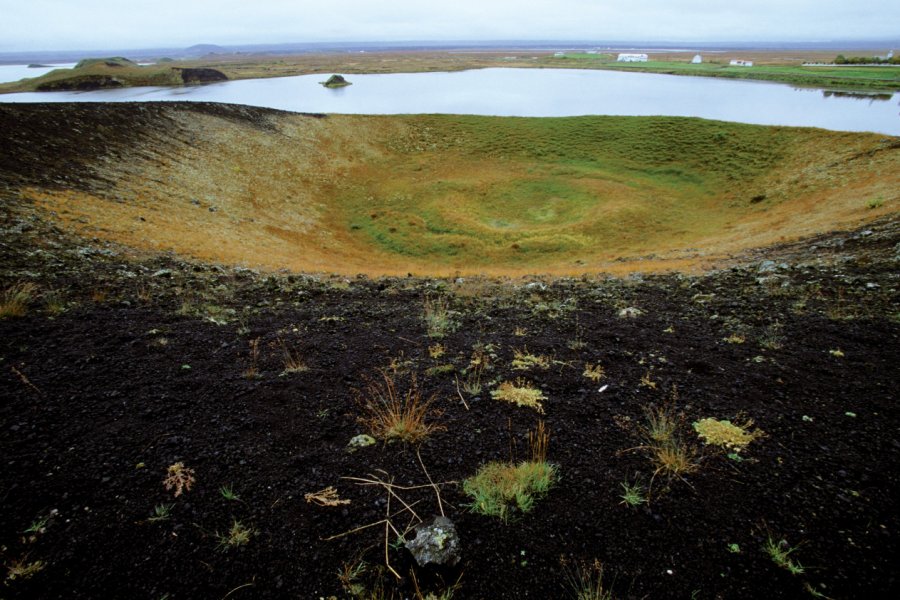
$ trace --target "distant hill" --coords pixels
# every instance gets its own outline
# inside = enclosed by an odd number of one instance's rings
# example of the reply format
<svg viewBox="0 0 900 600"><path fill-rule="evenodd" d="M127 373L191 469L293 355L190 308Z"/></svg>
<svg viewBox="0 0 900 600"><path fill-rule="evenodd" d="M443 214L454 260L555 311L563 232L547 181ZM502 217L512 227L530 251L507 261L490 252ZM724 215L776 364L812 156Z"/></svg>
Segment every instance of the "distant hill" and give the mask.
<svg viewBox="0 0 900 600"><path fill-rule="evenodd" d="M229 51L224 47L212 44L197 44L185 49L184 52L185 56L202 56L207 54L220 53L226 53Z"/></svg>

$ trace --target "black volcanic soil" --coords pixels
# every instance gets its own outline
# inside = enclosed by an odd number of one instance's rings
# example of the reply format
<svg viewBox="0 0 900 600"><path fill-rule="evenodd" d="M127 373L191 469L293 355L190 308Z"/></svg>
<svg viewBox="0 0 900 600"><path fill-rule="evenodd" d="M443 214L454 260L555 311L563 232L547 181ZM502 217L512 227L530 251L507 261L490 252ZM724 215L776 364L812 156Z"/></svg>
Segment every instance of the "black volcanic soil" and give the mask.
<svg viewBox="0 0 900 600"><path fill-rule="evenodd" d="M363 559L370 567L359 580L370 592L381 584L387 597L413 598L460 580L454 598L573 598L562 562L600 561L616 598L799 598L813 590L830 598L889 598L900 593L900 415L898 411L900 225L893 220L788 246L761 250L743 265L705 275L500 281L340 278L255 271L189 262L67 236L17 196L17 186L81 163L92 150L89 134L82 145L65 139L28 159L3 153L6 175L0 193L0 291L24 281L39 286L24 317L0 319L0 422L3 468L0 472L0 549L4 565L41 563L31 578L5 579L3 598L350 598L337 573ZM505 523L471 512L459 483L442 485L443 508L462 536L460 566L440 571L415 566L406 550L389 546L389 561L402 580L385 571L383 525L330 540L325 539L384 519L385 493L341 478L378 474L406 487L428 483L416 451L434 482L460 482L487 461L526 456L526 435L543 417L551 433L549 459L559 466L560 481L529 513ZM403 383L414 373L424 394L435 396L442 429L416 447L381 443L349 453L350 438L365 431L357 399L368 378L392 363ZM621 504L622 481L650 481L655 468L640 448L645 407L670 401L682 416L681 434L700 455L700 469L682 479L653 478L650 504L634 509ZM700 443L689 424L702 417L751 418L767 436L750 444L740 462ZM491 344L496 355L481 394L461 402L452 372L428 371L447 364L461 377L477 344ZM547 395L545 415L490 399L489 389L518 376L536 383ZM455 327L443 339L430 338L422 315L425 298L445 298ZM806 572L791 576L761 550L768 537L789 543ZM196 485L177 499L162 484L168 466L178 461L195 470ZM526 348L555 360L548 370L513 371L513 350ZM217 537L236 520L255 529L248 545L222 550ZM425 518L440 510L429 488L400 493ZM305 502L304 495L333 485L350 504L325 508ZM304 358L309 371L283 375L283 344ZM586 362L604 366L606 377L597 383L582 376ZM258 340L257 378L247 378L252 340ZM169 520L148 522L159 504L173 504ZM61 186L93 185L74 172ZM221 486L232 486L241 500L223 499ZM27 148L27 140L1 140L6 148ZM446 354L431 359L428 347L442 343ZM35 161L42 155L56 167L41 172ZM644 312L634 319L618 316L628 306ZM48 518L40 532L26 532L32 523Z"/></svg>

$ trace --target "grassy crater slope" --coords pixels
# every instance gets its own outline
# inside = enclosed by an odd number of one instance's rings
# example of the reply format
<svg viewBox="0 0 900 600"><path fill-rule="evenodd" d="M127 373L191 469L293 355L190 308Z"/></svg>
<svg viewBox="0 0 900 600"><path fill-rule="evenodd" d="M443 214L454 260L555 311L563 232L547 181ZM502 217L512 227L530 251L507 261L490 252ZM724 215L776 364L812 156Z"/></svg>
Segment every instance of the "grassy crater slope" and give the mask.
<svg viewBox="0 0 900 600"><path fill-rule="evenodd" d="M446 116L314 116L221 105L179 104L0 106L0 124L6 132L0 178L21 200L33 202L54 215L62 227L147 250L166 250L203 259L268 268L347 273L444 275L458 273L517 274L536 271L560 274L606 271L696 270L722 263L740 251L849 226L896 212L900 195L900 140L886 136L746 125L681 118L588 117L547 119Z"/></svg>

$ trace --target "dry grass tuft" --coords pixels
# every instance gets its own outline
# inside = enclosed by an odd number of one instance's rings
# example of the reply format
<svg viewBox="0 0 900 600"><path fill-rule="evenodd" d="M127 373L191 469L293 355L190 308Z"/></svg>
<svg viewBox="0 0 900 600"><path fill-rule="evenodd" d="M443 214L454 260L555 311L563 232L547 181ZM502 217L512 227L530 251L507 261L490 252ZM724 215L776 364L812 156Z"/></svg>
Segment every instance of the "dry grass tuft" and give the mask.
<svg viewBox="0 0 900 600"><path fill-rule="evenodd" d="M593 563L589 565L581 563L570 569L568 560L560 560L567 580L568 586L575 595L576 600L613 600L612 592L604 586L603 579L604 570L599 560L594 559Z"/></svg>
<svg viewBox="0 0 900 600"><path fill-rule="evenodd" d="M283 354L283 374L288 374L299 373L307 371L308 367L302 357L302 354L298 351L289 349L282 338L280 342Z"/></svg>
<svg viewBox="0 0 900 600"><path fill-rule="evenodd" d="M686 444L677 434L678 427L683 418L676 415L674 408L674 403L677 398L677 391L673 390L672 400L663 405L645 409L647 424L643 431L647 444L643 447L648 450L653 461L656 465L654 476L661 474L671 477L677 477L681 478L685 475L696 471L699 467L697 460L696 450Z"/></svg>
<svg viewBox="0 0 900 600"><path fill-rule="evenodd" d="M0 318L21 317L27 313L28 304L37 288L34 283L17 283L4 292L0 301Z"/></svg>
<svg viewBox="0 0 900 600"><path fill-rule="evenodd" d="M336 489L332 486L329 486L317 492L306 493L304 497L307 503L314 503L321 506L327 506L331 507L341 505L350 504L351 501L347 499L341 499Z"/></svg>
<svg viewBox="0 0 900 600"><path fill-rule="evenodd" d="M439 416L439 412L431 409L434 397L423 399L414 375L411 376L409 386L403 394L398 389L394 374L382 369L379 373L379 379L367 381L365 392L358 392L358 401L368 415L361 419L369 428L373 436L389 441L399 440L410 443L419 443L431 434L445 428L427 421L432 416Z"/></svg>
<svg viewBox="0 0 900 600"><path fill-rule="evenodd" d="M517 379L515 383L508 382L508 381L501 383L498 389L491 391L491 396L495 399L513 403L519 406L523 406L533 408L543 415L544 411L542 404L546 397L541 390L534 388L533 385L521 379Z"/></svg>
<svg viewBox="0 0 900 600"><path fill-rule="evenodd" d="M246 379L256 379L260 377L260 374L258 366L258 362L260 353L259 348L259 344L260 338L256 338L249 341L249 364L246 369L242 372L242 376Z"/></svg>

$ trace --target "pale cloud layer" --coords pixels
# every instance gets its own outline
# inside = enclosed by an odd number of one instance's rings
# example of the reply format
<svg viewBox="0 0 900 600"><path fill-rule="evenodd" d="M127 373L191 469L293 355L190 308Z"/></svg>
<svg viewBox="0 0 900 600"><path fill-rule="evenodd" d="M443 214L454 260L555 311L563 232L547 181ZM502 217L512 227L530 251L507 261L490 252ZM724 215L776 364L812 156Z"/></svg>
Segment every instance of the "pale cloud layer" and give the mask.
<svg viewBox="0 0 900 600"><path fill-rule="evenodd" d="M120 0L0 0L0 51L167 47L183 47L199 43L232 44L302 42L445 40L570 40L727 41L820 41L900 38L900 3L896 0L873 0L860 4L843 0L641 0L633 2L600 0L457 0L439 4L422 0L154 0L131 3Z"/></svg>

